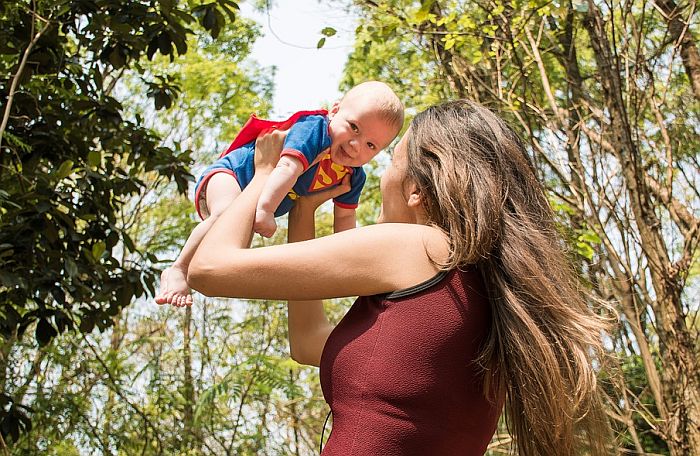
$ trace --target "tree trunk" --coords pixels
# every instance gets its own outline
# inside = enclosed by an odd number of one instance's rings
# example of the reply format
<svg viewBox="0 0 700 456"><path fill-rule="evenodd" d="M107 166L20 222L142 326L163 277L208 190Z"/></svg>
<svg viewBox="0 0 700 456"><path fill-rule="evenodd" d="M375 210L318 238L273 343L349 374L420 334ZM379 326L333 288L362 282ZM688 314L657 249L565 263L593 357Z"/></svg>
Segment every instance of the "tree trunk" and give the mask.
<svg viewBox="0 0 700 456"><path fill-rule="evenodd" d="M102 440L105 442L110 442L112 433L112 425L111 427L113 411L116 399L115 393L112 388L108 388L108 395L105 403L104 410L102 432ZM110 350L115 353L119 352L122 332L121 322L119 317L115 317L110 340Z"/></svg>
<svg viewBox="0 0 700 456"><path fill-rule="evenodd" d="M185 315L183 328L184 360L184 397L185 401L184 405L183 418L184 431L183 438L183 448L187 450L191 449L196 437L194 422L193 406L195 402L194 393L194 387L192 375L191 342L191 337L190 330L192 318L192 313L191 306L185 306Z"/></svg>
<svg viewBox="0 0 700 456"><path fill-rule="evenodd" d="M294 445L295 449L294 454L296 456L300 456L300 422L298 414L297 405L295 400L292 400L290 407L290 412L292 416L292 428L294 439ZM290 383L296 383L298 379L296 378L292 369L289 370Z"/></svg>
<svg viewBox="0 0 700 456"><path fill-rule="evenodd" d="M698 363L694 350L694 344L682 313L681 298L682 280L677 269L672 266L660 229L661 225L645 182L639 152L633 139L622 94L622 83L619 68L607 36L601 12L593 1L588 0L588 11L584 23L590 37L610 118L611 128L610 140L619 162L627 191L627 195L639 233L639 239L649 270L656 299L650 303L653 308L661 353L663 404L659 404L661 425L672 455L696 454L700 449L700 397ZM666 409L666 416L661 412Z"/></svg>
<svg viewBox="0 0 700 456"><path fill-rule="evenodd" d="M7 382L7 373L9 357L16 340L16 336L14 333L10 338L6 339L3 337L0 341L0 394L4 394L7 389L6 380Z"/></svg>
<svg viewBox="0 0 700 456"><path fill-rule="evenodd" d="M655 3L662 12L668 24L668 30L670 38L680 46L680 53L685 70L690 82L696 100L700 101L700 54L696 45L695 40L687 23L681 15L681 8L672 0L655 0Z"/></svg>

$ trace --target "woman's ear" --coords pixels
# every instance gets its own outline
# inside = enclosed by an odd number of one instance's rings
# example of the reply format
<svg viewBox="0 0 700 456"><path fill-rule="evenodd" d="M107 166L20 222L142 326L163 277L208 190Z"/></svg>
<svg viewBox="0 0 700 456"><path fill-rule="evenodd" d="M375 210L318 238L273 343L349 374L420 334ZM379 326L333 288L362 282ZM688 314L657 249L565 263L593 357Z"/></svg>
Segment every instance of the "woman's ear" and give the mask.
<svg viewBox="0 0 700 456"><path fill-rule="evenodd" d="M407 187L408 192L407 205L410 207L420 207L422 204L422 197L420 191L415 183L411 182Z"/></svg>

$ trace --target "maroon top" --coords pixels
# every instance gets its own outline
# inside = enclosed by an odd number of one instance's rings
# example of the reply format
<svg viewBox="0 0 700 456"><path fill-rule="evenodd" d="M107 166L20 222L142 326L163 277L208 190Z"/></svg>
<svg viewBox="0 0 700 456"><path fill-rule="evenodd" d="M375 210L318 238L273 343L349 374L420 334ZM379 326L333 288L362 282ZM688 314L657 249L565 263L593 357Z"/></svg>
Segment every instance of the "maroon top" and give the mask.
<svg viewBox="0 0 700 456"><path fill-rule="evenodd" d="M322 454L328 456L483 455L494 433L502 407L502 400L490 401L483 396L483 381L474 362L490 325L491 313L479 273L472 269L465 272L456 270L438 275L422 284L394 293L359 298L331 334L325 345L320 364L321 387L333 413L333 429Z"/></svg>

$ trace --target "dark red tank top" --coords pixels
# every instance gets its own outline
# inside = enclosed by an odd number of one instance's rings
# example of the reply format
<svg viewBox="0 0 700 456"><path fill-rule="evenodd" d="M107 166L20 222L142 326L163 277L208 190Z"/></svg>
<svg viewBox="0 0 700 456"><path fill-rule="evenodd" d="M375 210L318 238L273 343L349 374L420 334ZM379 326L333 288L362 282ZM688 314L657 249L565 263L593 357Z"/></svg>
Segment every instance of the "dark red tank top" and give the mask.
<svg viewBox="0 0 700 456"><path fill-rule="evenodd" d="M495 431L502 407L502 400L488 400L483 393L483 381L480 369L474 362L490 326L491 313L479 273L474 268L467 271L455 270L440 274L422 284L394 293L359 298L331 334L324 348L320 365L321 384L325 398L333 412L333 426L329 439L322 452L322 456L370 456L483 455Z"/></svg>

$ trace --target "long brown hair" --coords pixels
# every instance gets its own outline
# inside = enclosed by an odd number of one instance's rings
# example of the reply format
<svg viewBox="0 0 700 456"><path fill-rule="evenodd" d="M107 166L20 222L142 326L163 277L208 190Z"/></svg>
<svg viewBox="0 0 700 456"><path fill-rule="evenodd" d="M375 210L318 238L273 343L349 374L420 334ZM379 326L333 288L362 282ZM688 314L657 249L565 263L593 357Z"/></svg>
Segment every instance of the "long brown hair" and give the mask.
<svg viewBox="0 0 700 456"><path fill-rule="evenodd" d="M505 400L506 422L514 439L515 447L520 455L540 455L609 454L609 426L602 408L593 362L594 357L603 354L601 336L607 324L589 307L576 275L565 254L564 245L556 229L552 211L520 139L497 115L477 104L464 99L432 107L416 116L408 133L407 176L418 186L429 221L448 234L450 242L449 258L441 267L445 269L476 264L483 276L492 309L491 330L478 361L494 382L484 388Z"/></svg>

